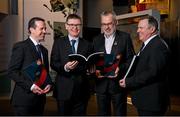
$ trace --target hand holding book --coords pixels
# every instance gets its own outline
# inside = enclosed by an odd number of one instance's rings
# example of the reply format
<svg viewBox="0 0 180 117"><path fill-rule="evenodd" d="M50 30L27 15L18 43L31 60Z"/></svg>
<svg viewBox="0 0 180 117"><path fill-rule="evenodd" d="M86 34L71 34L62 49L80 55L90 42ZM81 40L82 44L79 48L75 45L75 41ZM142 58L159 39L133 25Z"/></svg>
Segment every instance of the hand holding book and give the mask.
<svg viewBox="0 0 180 117"><path fill-rule="evenodd" d="M49 74L48 74L44 64L42 64L41 60L36 60L38 61L33 62L29 65L23 69L23 73L25 73L30 80L39 87L45 87L44 84L45 86L47 82L50 81L50 77Z"/></svg>
<svg viewBox="0 0 180 117"><path fill-rule="evenodd" d="M96 65L96 70L95 75L96 73L97 78L105 78L103 77L112 78L116 78L118 76L119 70L119 66L118 68L121 59L121 55L118 55L116 56L112 54L107 54L105 55L103 60L98 62Z"/></svg>

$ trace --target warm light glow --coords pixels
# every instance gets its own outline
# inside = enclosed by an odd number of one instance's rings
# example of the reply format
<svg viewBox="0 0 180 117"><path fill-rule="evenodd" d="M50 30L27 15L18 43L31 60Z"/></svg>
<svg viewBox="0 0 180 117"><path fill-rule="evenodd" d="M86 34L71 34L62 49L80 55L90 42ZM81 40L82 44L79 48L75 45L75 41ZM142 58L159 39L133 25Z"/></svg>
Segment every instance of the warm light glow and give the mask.
<svg viewBox="0 0 180 117"><path fill-rule="evenodd" d="M139 3L143 3L145 1L143 0L139 0Z"/></svg>

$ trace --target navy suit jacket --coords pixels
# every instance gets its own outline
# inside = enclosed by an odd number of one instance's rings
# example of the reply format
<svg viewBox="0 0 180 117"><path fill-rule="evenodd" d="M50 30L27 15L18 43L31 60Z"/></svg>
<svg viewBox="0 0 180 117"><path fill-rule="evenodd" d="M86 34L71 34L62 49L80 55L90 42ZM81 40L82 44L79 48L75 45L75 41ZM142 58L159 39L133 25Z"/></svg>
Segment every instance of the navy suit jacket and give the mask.
<svg viewBox="0 0 180 117"><path fill-rule="evenodd" d="M167 46L164 41L158 36L156 36L147 44L141 53L140 53L138 62L133 76L131 77L127 77L126 80L126 84L127 88L131 88L132 90L132 101L135 106L139 109L143 110L158 111L165 109L166 109L169 102L167 83L168 72L170 52Z"/></svg>
<svg viewBox="0 0 180 117"><path fill-rule="evenodd" d="M31 80L24 74L23 70L28 66L34 62L38 60L38 54L36 50L35 46L32 41L29 38L25 40L14 44L12 51L11 59L8 68L8 78L11 78L15 83L14 89L13 91L11 100L13 105L33 105L38 103L36 102L40 102L45 103L45 94L43 95L38 95L33 93L30 89L33 84L32 80ZM48 51L45 47L41 46L41 50L43 55L44 62L47 72L49 72L48 52ZM52 82L50 79L47 84L52 84Z"/></svg>
<svg viewBox="0 0 180 117"><path fill-rule="evenodd" d="M71 93L76 93L78 92L73 92L74 88L75 87L79 88L80 91L82 91L80 95L84 92L84 96L86 96L86 94L88 91L88 80L86 77L86 68L84 65L80 64L73 70L66 72L64 69L65 64L69 61L68 55L72 53L72 50L70 42L68 37L66 35L66 37L55 39L54 42L51 54L51 61L50 66L51 64L51 68L57 72L56 80L55 81L54 96L59 100L64 100L69 99L73 94ZM91 54L91 44L82 38L79 38L79 42L77 50L77 53L81 54L87 57L87 56Z"/></svg>

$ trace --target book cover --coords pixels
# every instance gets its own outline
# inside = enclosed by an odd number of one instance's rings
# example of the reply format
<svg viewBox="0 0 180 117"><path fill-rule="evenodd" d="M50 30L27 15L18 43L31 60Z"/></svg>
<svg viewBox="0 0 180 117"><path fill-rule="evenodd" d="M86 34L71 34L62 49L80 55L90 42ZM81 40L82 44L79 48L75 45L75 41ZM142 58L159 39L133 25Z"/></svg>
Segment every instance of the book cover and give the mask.
<svg viewBox="0 0 180 117"><path fill-rule="evenodd" d="M77 61L82 64L94 64L101 59L104 58L104 52L98 52L90 54L87 58L81 54L71 54L67 55L69 56L69 60L72 61Z"/></svg>
<svg viewBox="0 0 180 117"><path fill-rule="evenodd" d="M120 62L121 56L121 55L114 56L116 55L112 54L105 54L103 59L97 63L96 64L96 76L100 78L106 77L109 78L115 78L116 73L115 75L116 68L118 67L118 66Z"/></svg>
<svg viewBox="0 0 180 117"><path fill-rule="evenodd" d="M140 56L134 55L129 66L125 75L124 78L125 79L128 77L132 76L134 74L136 67L139 57Z"/></svg>
<svg viewBox="0 0 180 117"><path fill-rule="evenodd" d="M42 62L38 60L38 61L32 63L23 69L23 71L27 76L27 77L31 79L32 82L38 86L41 87L47 83L50 79L50 77L45 68L44 64L40 63Z"/></svg>

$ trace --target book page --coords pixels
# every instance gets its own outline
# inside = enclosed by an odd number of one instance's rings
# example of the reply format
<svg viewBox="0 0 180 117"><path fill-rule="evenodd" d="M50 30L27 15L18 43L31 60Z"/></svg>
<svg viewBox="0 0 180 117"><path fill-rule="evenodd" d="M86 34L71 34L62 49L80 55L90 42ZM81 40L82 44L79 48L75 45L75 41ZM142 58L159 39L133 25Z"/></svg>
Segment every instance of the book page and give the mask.
<svg viewBox="0 0 180 117"><path fill-rule="evenodd" d="M87 60L91 58L93 56L100 54L104 54L104 52L97 52L90 54L87 58Z"/></svg>
<svg viewBox="0 0 180 117"><path fill-rule="evenodd" d="M81 54L70 54L68 55L70 59L75 60L79 60L79 58L81 58L85 60L86 62L87 60L87 58Z"/></svg>
<svg viewBox="0 0 180 117"><path fill-rule="evenodd" d="M136 60L137 62L137 57L138 56L134 55L132 60L126 73L124 77L125 80L126 78L130 73L135 65Z"/></svg>

